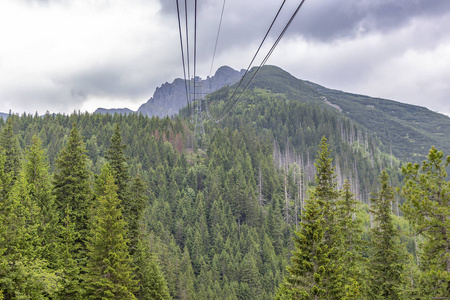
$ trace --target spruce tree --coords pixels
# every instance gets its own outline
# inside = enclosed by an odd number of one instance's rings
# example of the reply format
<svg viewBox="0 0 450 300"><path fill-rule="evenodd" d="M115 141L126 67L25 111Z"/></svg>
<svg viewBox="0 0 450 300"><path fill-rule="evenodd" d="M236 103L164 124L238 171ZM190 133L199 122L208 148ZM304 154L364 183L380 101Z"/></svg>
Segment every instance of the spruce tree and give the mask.
<svg viewBox="0 0 450 300"><path fill-rule="evenodd" d="M38 299L43 295L53 296L60 288L59 281L60 279L53 270L49 269L47 261L43 258L42 237L39 233L40 221L40 209L30 196L30 186L23 171L19 173L18 177L7 196L0 203L0 222L3 226L0 225L0 240L4 241L0 249L3 252L2 259L4 263L0 271L0 288L3 289L5 299ZM0 174L2 171L3 167L0 167Z"/></svg>
<svg viewBox="0 0 450 300"><path fill-rule="evenodd" d="M120 202L117 195L117 187L114 183L114 178L110 173L105 184L105 190L103 195L98 195L98 202L92 225L90 229L90 236L88 244L88 262L86 268L87 276L84 286L86 293L87 299L136 299L133 293L137 288L137 281L134 280L132 264L127 245L126 232L126 223L123 218Z"/></svg>
<svg viewBox="0 0 450 300"><path fill-rule="evenodd" d="M0 150L0 204L5 202L9 193L11 189L11 186L12 176L11 172L7 172L5 169L6 158L2 152Z"/></svg>
<svg viewBox="0 0 450 300"><path fill-rule="evenodd" d="M167 283L159 266L157 258L151 253L149 247L143 242L138 242L135 257L135 261L134 265L137 267L136 271L137 277L139 280L138 290L135 294L138 300L162 300L171 299Z"/></svg>
<svg viewBox="0 0 450 300"><path fill-rule="evenodd" d="M56 263L56 254L58 230L57 226L58 220L58 216L56 211L54 195L52 193L52 184L49 169L44 150L42 149L41 142L36 136L33 136L32 143L26 153L24 165L27 182L30 184L30 196L34 201L40 210L40 215L39 234L42 239L44 256L49 262Z"/></svg>
<svg viewBox="0 0 450 300"><path fill-rule="evenodd" d="M110 146L106 153L106 158L111 168L115 183L118 187L117 195L122 204L123 212L123 217L127 225L127 229L129 241L130 254L133 255L139 238L138 233L139 225L145 205L145 199L144 195L145 191L145 185L139 176L135 178L130 182L129 168L125 154L126 145L122 143L122 138L119 123L116 123L115 130L111 140Z"/></svg>
<svg viewBox="0 0 450 300"><path fill-rule="evenodd" d="M77 258L83 256L80 252L85 251L86 247L85 245L89 229L90 216L90 212L92 208L92 195L90 183L90 173L88 170L88 159L84 144L75 123L69 135L67 144L58 155L56 162L56 168L54 176L54 192L56 206L59 213L61 222L65 219L65 212L68 206L71 213L71 220L74 224L76 233L78 233L76 243L80 244L80 248L77 252Z"/></svg>
<svg viewBox="0 0 450 300"><path fill-rule="evenodd" d="M58 265L61 270L62 284L62 289L59 291L57 299L67 299L76 300L83 299L83 290L81 284L82 280L80 259L76 258L81 246L79 242L79 233L75 229L75 225L71 218L72 212L68 204L67 205L64 216L64 220L62 220L62 225L60 229L60 242L57 248L59 252L59 258Z"/></svg>
<svg viewBox="0 0 450 300"><path fill-rule="evenodd" d="M105 157L111 167L115 181L115 183L118 187L117 193L119 198L124 206L124 216L127 222L128 221L127 208L129 203L125 202L129 200L129 182L130 178L128 165L126 159L124 152L126 145L123 144L119 125L120 124L116 123L115 130L111 140L110 146L106 153Z"/></svg>
<svg viewBox="0 0 450 300"><path fill-rule="evenodd" d="M180 275L178 278L178 282L177 286L178 290L177 292L179 300L180 298L185 300L194 298L195 293L194 289L195 279L194 271L193 270L188 248L189 247L185 246L183 252L180 265Z"/></svg>
<svg viewBox="0 0 450 300"><path fill-rule="evenodd" d="M147 199L146 194L146 187L144 182L139 174L133 178L130 189L130 197L132 200L133 205L129 209L130 216L128 226L128 235L130 239L130 254L133 254L137 248L137 244L141 238L139 233L144 214L145 209L147 204L146 203Z"/></svg>
<svg viewBox="0 0 450 300"><path fill-rule="evenodd" d="M313 300L327 298L328 291L325 280L329 273L328 267L330 264L330 250L324 239L324 235L327 228L323 210L314 194L312 194L307 201L303 213L299 231L294 233L296 234L294 240L295 250L291 258L291 265L287 267L289 274L285 276L284 281L280 287L278 292L276 298L281 300L288 299L299 299L304 300L315 299Z"/></svg>
<svg viewBox="0 0 450 300"><path fill-rule="evenodd" d="M324 279L324 284L327 288L327 297L340 298L344 295L342 267L339 262L343 254L342 243L342 233L339 227L339 219L337 215L337 206L339 195L337 188L335 169L332 165L331 151L327 143L327 139L323 137L319 145L319 152L317 155L315 164L316 168L316 172L315 179L316 185L314 190L314 194L317 199L318 204L323 211L324 219L324 241L328 248L329 260L327 275Z"/></svg>
<svg viewBox="0 0 450 300"><path fill-rule="evenodd" d="M375 224L371 231L371 245L370 249L371 253L369 270L370 276L370 287L373 299L400 299L399 289L402 282L402 274L404 267L405 256L399 241L399 233L394 224L391 212L391 204L394 199L394 190L389 184L389 176L385 170L383 170L380 177L381 189L372 199L372 211Z"/></svg>
<svg viewBox="0 0 450 300"><path fill-rule="evenodd" d="M7 121L5 127L4 127L0 137L0 148L1 152L5 155L6 159L4 167L6 173L12 172L13 181L16 179L20 171L20 153L18 141L14 134L13 127L13 118L10 116Z"/></svg>
<svg viewBox="0 0 450 300"><path fill-rule="evenodd" d="M340 199L337 204L337 216L338 228L340 232L339 236L342 249L339 264L343 266L342 270L343 276L344 286L346 294L346 299L360 299L365 294L364 283L365 285L364 278L365 277L363 267L366 263L366 261L361 254L363 252L365 244L362 239L362 220L356 218L356 214L358 207L358 202L355 197L351 192L351 188L349 182L345 180Z"/></svg>
<svg viewBox="0 0 450 300"><path fill-rule="evenodd" d="M413 224L416 234L418 234L425 239L421 246L421 263L420 267L422 272L421 288L422 294L437 299L450 296L450 182L448 179L447 169L450 163L450 156L444 157L443 151L439 151L432 147L429 152L428 159L421 164L408 164L401 169L406 178L406 184L403 188L402 193L406 201L402 209L406 218Z"/></svg>

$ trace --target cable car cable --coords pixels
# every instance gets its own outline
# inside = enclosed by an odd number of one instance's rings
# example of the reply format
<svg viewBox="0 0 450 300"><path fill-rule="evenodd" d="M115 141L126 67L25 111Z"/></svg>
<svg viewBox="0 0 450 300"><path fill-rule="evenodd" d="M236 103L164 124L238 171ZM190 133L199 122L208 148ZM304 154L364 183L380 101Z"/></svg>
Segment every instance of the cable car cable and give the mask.
<svg viewBox="0 0 450 300"><path fill-rule="evenodd" d="M183 45L182 33L180 15L179 4L179 0L176 0L177 11L178 21L179 34L180 38L181 52L183 68L184 79L186 95L186 99L188 108L189 115L190 113L190 108L189 95L188 88L186 80L186 72L185 59Z"/></svg>

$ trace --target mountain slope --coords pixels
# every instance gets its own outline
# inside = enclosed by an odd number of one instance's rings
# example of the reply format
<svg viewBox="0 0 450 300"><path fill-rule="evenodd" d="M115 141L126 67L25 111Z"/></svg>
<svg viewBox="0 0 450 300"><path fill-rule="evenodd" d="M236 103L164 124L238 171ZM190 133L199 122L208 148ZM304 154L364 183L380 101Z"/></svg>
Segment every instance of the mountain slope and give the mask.
<svg viewBox="0 0 450 300"><path fill-rule="evenodd" d="M265 66L260 71L250 86L250 89L257 92L262 90L266 93L281 96L286 99L303 101L316 103L324 107L331 107L352 120L366 128L379 138L389 153L391 146L393 155L401 158L418 160L425 156L430 148L434 146L445 151L446 153L450 152L450 117L431 111L426 108L384 99L376 98L329 89L311 82L298 79L278 67L270 66Z"/></svg>

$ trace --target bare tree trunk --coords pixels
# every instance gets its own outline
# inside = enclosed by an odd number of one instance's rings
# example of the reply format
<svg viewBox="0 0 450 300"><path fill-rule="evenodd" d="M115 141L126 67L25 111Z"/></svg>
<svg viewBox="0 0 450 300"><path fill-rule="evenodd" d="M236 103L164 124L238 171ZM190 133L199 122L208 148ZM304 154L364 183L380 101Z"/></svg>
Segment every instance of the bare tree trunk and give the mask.
<svg viewBox="0 0 450 300"><path fill-rule="evenodd" d="M297 192L295 198L294 219L295 224L296 228L296 232L297 231L298 221L298 204L299 192L300 192L298 187ZM296 181L296 171L295 169L293 174L294 178L294 184Z"/></svg>
<svg viewBox="0 0 450 300"><path fill-rule="evenodd" d="M390 143L390 161L391 167L393 167L392 152L392 146Z"/></svg>
<svg viewBox="0 0 450 300"><path fill-rule="evenodd" d="M289 223L289 204L288 199L287 182L287 169L286 162L285 160L284 173L284 185L285 203L285 217L286 223Z"/></svg>
<svg viewBox="0 0 450 300"><path fill-rule="evenodd" d="M420 265L420 259L418 253L417 237L417 235L414 235L415 253L416 252L417 265Z"/></svg>
<svg viewBox="0 0 450 300"><path fill-rule="evenodd" d="M259 172L259 204L262 208L263 205L262 192L262 178L261 165L259 165L258 174Z"/></svg>

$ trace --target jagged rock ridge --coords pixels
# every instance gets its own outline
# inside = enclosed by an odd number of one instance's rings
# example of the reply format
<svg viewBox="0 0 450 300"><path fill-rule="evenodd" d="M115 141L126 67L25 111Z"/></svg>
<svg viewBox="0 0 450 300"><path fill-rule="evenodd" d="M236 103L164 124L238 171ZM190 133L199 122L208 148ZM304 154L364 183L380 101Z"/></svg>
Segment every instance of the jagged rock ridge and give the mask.
<svg viewBox="0 0 450 300"><path fill-rule="evenodd" d="M168 115L170 116L176 114L179 110L187 105L185 83L183 79L176 79L171 83L166 83L156 89L152 98L150 98L147 102L140 106L137 112L146 115L163 117ZM217 70L214 76L208 77L202 81L202 93L207 94L211 93L225 86L231 85L240 80L244 73L245 70L237 71L227 66L223 66ZM193 87L194 81L190 80L191 88L191 92L193 92Z"/></svg>
<svg viewBox="0 0 450 300"><path fill-rule="evenodd" d="M168 115L171 116L179 112L179 110L187 105L185 84L184 79L177 78L171 83L166 82L159 87L157 87L152 97L145 103L141 105L137 111L137 113L142 113L143 115L164 117ZM202 81L202 94L208 94L227 86L232 85L240 80L244 73L245 70L237 71L227 66L221 66L216 72L214 76L208 77ZM127 114L135 112L127 108L121 109L111 109L99 108L93 113L108 114ZM194 80L190 80L191 92L193 91Z"/></svg>

